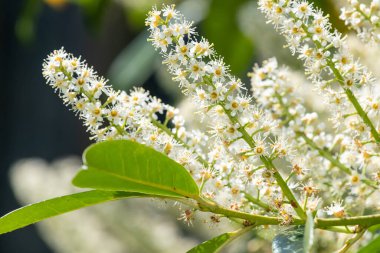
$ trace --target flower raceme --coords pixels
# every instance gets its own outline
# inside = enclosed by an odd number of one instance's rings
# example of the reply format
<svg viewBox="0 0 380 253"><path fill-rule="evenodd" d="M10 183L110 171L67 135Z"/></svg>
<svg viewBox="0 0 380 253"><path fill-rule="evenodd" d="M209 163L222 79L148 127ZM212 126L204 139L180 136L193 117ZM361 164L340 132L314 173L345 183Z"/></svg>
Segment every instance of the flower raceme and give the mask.
<svg viewBox="0 0 380 253"><path fill-rule="evenodd" d="M341 143L345 151L341 157L341 161L345 160L348 167L355 168L361 175L370 172L373 176L378 169L378 158L380 140L379 129L380 118L378 113L380 97L376 93L375 80L370 72L356 60L351 55L345 39L338 31L333 31L327 17L306 1L286 1L260 0L259 5L261 10L280 33L284 35L293 54L297 53L299 58L303 60L306 68L306 72L312 81L331 107L332 121L340 132ZM378 8L372 3L373 10ZM344 167L334 162L337 167Z"/></svg>
<svg viewBox="0 0 380 253"><path fill-rule="evenodd" d="M376 185L373 175L377 171L378 157L374 156L365 159L357 150L357 146L349 134L343 132L335 135L328 132L327 126L321 122L320 115L316 112L310 112L304 104L303 99L296 95L296 86L294 82L294 75L288 69L279 67L276 60L273 58L263 62L263 66L255 66L252 73L250 73L252 90L255 99L272 118L279 120L279 126L278 131L285 135L290 146L294 147L295 151L292 155L297 162L292 169L292 173L296 176L310 176L314 179L318 178L317 187L324 199L330 198L324 195L332 194L339 198L349 195L355 197L368 195ZM340 182L337 188L327 187L332 177L324 177L328 172L334 179L335 182ZM300 187L305 189L305 194L308 194L308 190L313 192L316 187L310 185L310 181ZM367 173L361 173L364 167ZM360 181L368 186L364 188ZM377 197L372 195L371 199ZM335 168L331 172L331 167ZM376 203L375 198L372 203Z"/></svg>
<svg viewBox="0 0 380 253"><path fill-rule="evenodd" d="M103 77L98 77L94 70L83 61L61 49L53 52L45 61L43 68L43 74L47 81L55 90L63 100L84 122L93 139L100 141L116 139L130 139L151 146L157 150L167 154L173 159L186 166L196 174L204 167L194 156L195 150L201 150L206 140L204 135L198 131L189 132L185 129L183 117L178 113L178 109L163 103L157 98L140 88L136 88L129 93L116 91L111 88ZM159 122L158 116L164 117L164 123ZM172 124L173 128L169 129L167 124Z"/></svg>
<svg viewBox="0 0 380 253"><path fill-rule="evenodd" d="M362 143L369 140L374 143L380 144L380 135L377 128L380 122L378 117L372 117L369 113L374 101L378 102L379 97L375 96L369 99L362 95L365 91L373 94L375 80L370 72L355 59L351 55L344 39L340 33L336 31L332 31L328 18L306 1L289 1L259 0L260 10L265 13L270 23L273 23L275 27L287 39L288 45L293 54L297 53L299 58L303 60L307 73L312 81L325 97L332 107L331 109L335 115L335 124L344 128Z"/></svg>

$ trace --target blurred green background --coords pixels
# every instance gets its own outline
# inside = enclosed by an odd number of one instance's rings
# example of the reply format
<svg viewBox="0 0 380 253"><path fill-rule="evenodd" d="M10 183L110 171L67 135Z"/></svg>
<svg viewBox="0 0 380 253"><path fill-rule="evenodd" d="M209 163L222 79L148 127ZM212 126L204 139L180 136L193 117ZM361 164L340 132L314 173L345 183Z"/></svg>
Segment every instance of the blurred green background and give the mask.
<svg viewBox="0 0 380 253"><path fill-rule="evenodd" d="M144 26L144 20L148 11L155 5L175 3L188 19L196 21L199 34L213 43L216 50L223 57L233 73L243 80L247 80L246 74L255 62L259 62L269 57L276 56L280 62L300 69L300 63L291 56L287 49L281 48L284 43L281 37L275 33L270 25L265 24L264 18L256 9L256 1L240 0L185 0L181 1L123 0L42 0L7 1L0 2L0 35L1 83L0 101L1 105L0 124L0 143L1 147L0 172L0 215L21 206L16 200L8 179L9 169L12 164L22 158L39 157L49 161L70 155L80 155L86 146L90 144L86 131L74 114L65 108L61 101L45 83L41 74L41 66L44 58L53 50L63 47L68 51L76 55L80 55L102 75L108 78L115 89L127 90L134 86L142 86L168 103L177 104L181 99L181 94L162 66L160 57L146 40L148 34ZM32 226L0 237L0 252L12 253L21 252L52 252L37 234L35 228ZM346 32L338 19L339 11L333 0L312 1L330 15L330 19L341 32Z"/></svg>

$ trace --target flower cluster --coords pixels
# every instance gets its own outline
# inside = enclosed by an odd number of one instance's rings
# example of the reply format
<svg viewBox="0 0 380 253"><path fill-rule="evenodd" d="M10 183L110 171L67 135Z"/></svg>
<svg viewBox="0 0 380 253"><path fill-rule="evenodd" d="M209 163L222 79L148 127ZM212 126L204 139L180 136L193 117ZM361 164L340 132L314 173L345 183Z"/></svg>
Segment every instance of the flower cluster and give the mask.
<svg viewBox="0 0 380 253"><path fill-rule="evenodd" d="M278 99L275 89L280 93L279 97L289 95L281 93L285 83L291 91L289 80L276 70L278 64L271 60L255 74L252 74L253 88L256 92L256 85L270 86L269 76L277 76L275 80L276 84L272 90L268 89L254 97L246 93L241 82L230 74L222 59L213 52L211 45L205 38L198 39L192 26L178 13L171 6L167 6L161 11L154 9L147 18L147 24L151 32L150 40L161 53L174 80L178 82L184 93L189 96L204 116L213 123L211 127L213 146L225 150L234 158L233 162L245 169L235 170L225 168L226 175L216 170L222 184L217 183L220 187L233 186L229 181L233 178L244 178L242 182L237 181L238 188L231 188L235 193L239 189L251 195L256 195L255 189L259 192L270 192L270 199L259 197L277 208L285 221L295 213L288 209L289 206L283 205L287 198L294 202L294 196L283 196L277 195L287 187L302 195L302 199L307 209L315 210L319 202L317 195L318 190L311 181L305 180L311 176L306 172L324 164L325 170L318 168L320 173L314 173L322 176L330 166L329 160L320 156L318 149L323 149L325 143L330 142L331 135L323 135L322 130L315 136L309 135L319 131L322 126L314 126L316 119L316 113L307 113L297 100L284 102L291 105L285 107L295 115L282 121L283 111L276 113L276 109L283 110L283 101L275 105L270 101L269 96ZM284 187L281 183L282 178L275 178L278 170L273 164L274 160L285 160L288 185ZM313 138L319 145L317 149L312 152L305 146L305 141L299 141L297 132L302 132L307 139ZM208 160L218 168L218 160ZM342 164L347 174L351 175L351 170ZM255 99L261 107L252 103ZM305 122L310 125L303 128ZM301 210L295 210L299 216ZM211 185L206 184L206 190ZM287 121L285 129L284 121ZM254 80L256 77L261 80Z"/></svg>
<svg viewBox="0 0 380 253"><path fill-rule="evenodd" d="M197 176L203 168L203 158L194 159L194 153L202 149L207 139L200 131L187 131L185 127L185 121L176 108L163 103L157 98L140 88L136 88L129 93L116 91L106 84L106 80L98 76L92 68L88 67L85 62L61 49L55 51L48 57L43 65L43 74L47 81L56 91L63 100L84 122L93 139L100 141L115 139L131 139L150 146L163 153L185 166ZM163 117L163 123L159 119ZM170 129L169 125L174 125Z"/></svg>
<svg viewBox="0 0 380 253"><path fill-rule="evenodd" d="M318 112L308 110L304 105L304 101L295 93L296 87L292 80L292 75L288 69L278 67L277 60L273 58L264 62L262 68L256 65L250 75L253 94L256 101L261 104L266 111L275 120L280 121L278 131L287 137L287 143L297 151L292 154L294 162L292 170L293 176L297 176L299 179L312 177L316 183L309 182L304 183L302 187L306 195L312 195L316 197L313 193L321 191L325 200L329 199L329 194L339 198L350 196L350 201L360 202L360 199L370 198L370 203L375 204L377 195L370 194L376 186L373 176L378 169L379 157L359 153L353 140L347 133L331 134L325 124L321 122L321 117ZM334 187L326 187L333 177L335 182ZM324 177L328 172L331 177ZM336 168L333 172L330 168Z"/></svg>
<svg viewBox="0 0 380 253"><path fill-rule="evenodd" d="M190 92L190 87L186 85L188 93L196 96L196 100L203 110L208 110L207 115L214 118L215 122L210 133L203 133L197 130L189 131L185 128L185 121L176 108L165 104L142 89L134 89L130 93L115 91L83 61L61 49L53 52L46 60L43 66L43 75L63 100L84 122L93 139L100 141L116 139L131 139L150 146L163 153L186 167L203 190L204 196L217 202L222 205L235 210L244 210L255 213L270 209L268 203L282 200L278 186L274 184L273 173L265 168L259 161L259 157L264 154L270 154L275 155L265 141L267 134L275 125L258 109L253 110L249 97L241 95L242 84L238 80L230 81L230 87L228 91L222 83L227 76L221 74L216 88L202 89L198 86ZM242 136L241 129L246 129L243 133L250 135L250 140L255 142L254 146L250 147L240 140ZM244 110L248 110L250 118L245 120L242 128L242 117ZM254 119L261 125L251 125L246 124ZM291 210L287 206L283 214L290 216ZM195 70L195 62L190 59L185 59L191 64ZM219 101L223 102L223 107L216 108ZM250 202L247 198L254 202L259 202L258 206ZM214 64L223 64L220 59ZM251 196L260 196L260 200ZM229 111L225 116L223 110ZM218 101L211 106L212 101ZM204 77L200 75L194 79ZM283 144L278 142L277 147ZM204 39L202 43L207 43ZM219 96L224 98L214 98Z"/></svg>
<svg viewBox="0 0 380 253"><path fill-rule="evenodd" d="M358 136L361 141L375 140L375 142L380 143L380 136L377 127L379 123L379 117L371 117L371 114L378 114L377 109L378 97L366 98L363 90L371 92L374 86L374 79L369 71L356 60L352 56L347 48L345 39L336 31L331 31L331 25L323 14L306 1L285 1L259 0L260 9L264 12L271 23L284 35L288 42L288 46L293 53L297 53L299 58L304 61L306 72L330 104L335 116L335 122L337 126L347 125L347 131L351 131L352 136ZM372 136L367 136L369 131Z"/></svg>
<svg viewBox="0 0 380 253"><path fill-rule="evenodd" d="M147 23L150 27L151 31L150 39L155 47L161 50L164 58L164 63L168 65L169 70L172 75L174 80L179 82L179 85L186 95L190 96L200 110L215 119L212 131L214 136L231 144L240 140L243 134L243 128L251 137L254 132L257 137L257 142L262 142L262 140L275 126L263 114L251 105L251 97L247 96L243 93L243 85L241 81L231 76L228 72L228 68L220 57L217 57L213 52L212 46L206 39L196 40L194 30L188 22L172 8L174 6L168 6L162 11L153 10L147 19ZM244 126L246 123L255 121L258 123ZM240 151L245 151L244 146L248 149L250 149L245 143Z"/></svg>
<svg viewBox="0 0 380 253"><path fill-rule="evenodd" d="M365 42L372 42L376 43L380 42L380 35L379 31L380 23L380 0L373 0L368 4L362 3L356 0L348 0L349 6L342 8L340 18L345 21L346 25L357 32L360 39L361 39Z"/></svg>
<svg viewBox="0 0 380 253"><path fill-rule="evenodd" d="M321 145L314 143L321 150L317 152L335 166L348 173L349 169L353 169L353 181L363 180L368 183L367 178L372 179L378 169L378 159L380 139L378 126L380 122L379 111L380 97L374 93L375 87L375 81L370 72L355 59L350 52L345 39L336 31L332 31L331 25L323 14L306 1L285 1L259 0L260 9L266 14L268 19L285 37L292 52L297 53L299 58L303 60L306 68L306 72L331 107L332 122L340 133L329 141L324 140ZM313 146L314 137L307 133L303 137L305 142L309 142L309 146ZM331 156L324 151L340 147L340 154ZM324 132L317 131L319 136ZM361 175L355 176L356 172Z"/></svg>

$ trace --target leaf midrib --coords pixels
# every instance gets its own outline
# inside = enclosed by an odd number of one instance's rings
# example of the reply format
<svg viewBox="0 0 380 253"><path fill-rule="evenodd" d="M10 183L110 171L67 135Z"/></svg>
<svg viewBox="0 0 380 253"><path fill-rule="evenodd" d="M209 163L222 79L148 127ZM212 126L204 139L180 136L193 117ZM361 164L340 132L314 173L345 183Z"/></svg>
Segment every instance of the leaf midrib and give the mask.
<svg viewBox="0 0 380 253"><path fill-rule="evenodd" d="M134 182L132 183L137 183L142 185L157 188L161 190L165 190L171 192L187 197L195 199L197 198L199 194L198 193L194 195L183 191L178 189L174 186L173 187L177 189L174 191L172 187L167 187L163 185L154 183L153 182L143 181L136 179L123 175L113 173L107 170L105 170L99 169L90 165L87 165L89 171L92 170L98 171L107 174L124 180Z"/></svg>

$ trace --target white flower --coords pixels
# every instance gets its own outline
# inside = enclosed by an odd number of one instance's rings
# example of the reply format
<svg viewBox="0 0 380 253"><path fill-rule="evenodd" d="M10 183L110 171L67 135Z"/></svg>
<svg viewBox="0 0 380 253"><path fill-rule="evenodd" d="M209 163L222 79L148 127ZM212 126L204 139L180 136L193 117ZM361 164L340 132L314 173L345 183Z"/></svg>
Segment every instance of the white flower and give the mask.
<svg viewBox="0 0 380 253"><path fill-rule="evenodd" d="M343 218L345 215L345 209L342 201L338 201L340 202L334 202L329 206L325 208L325 210L328 215L332 215L337 218Z"/></svg>
<svg viewBox="0 0 380 253"><path fill-rule="evenodd" d="M197 81L201 79L205 72L205 64L203 61L199 61L195 59L191 59L190 62L189 66L190 72L190 77L195 81Z"/></svg>

